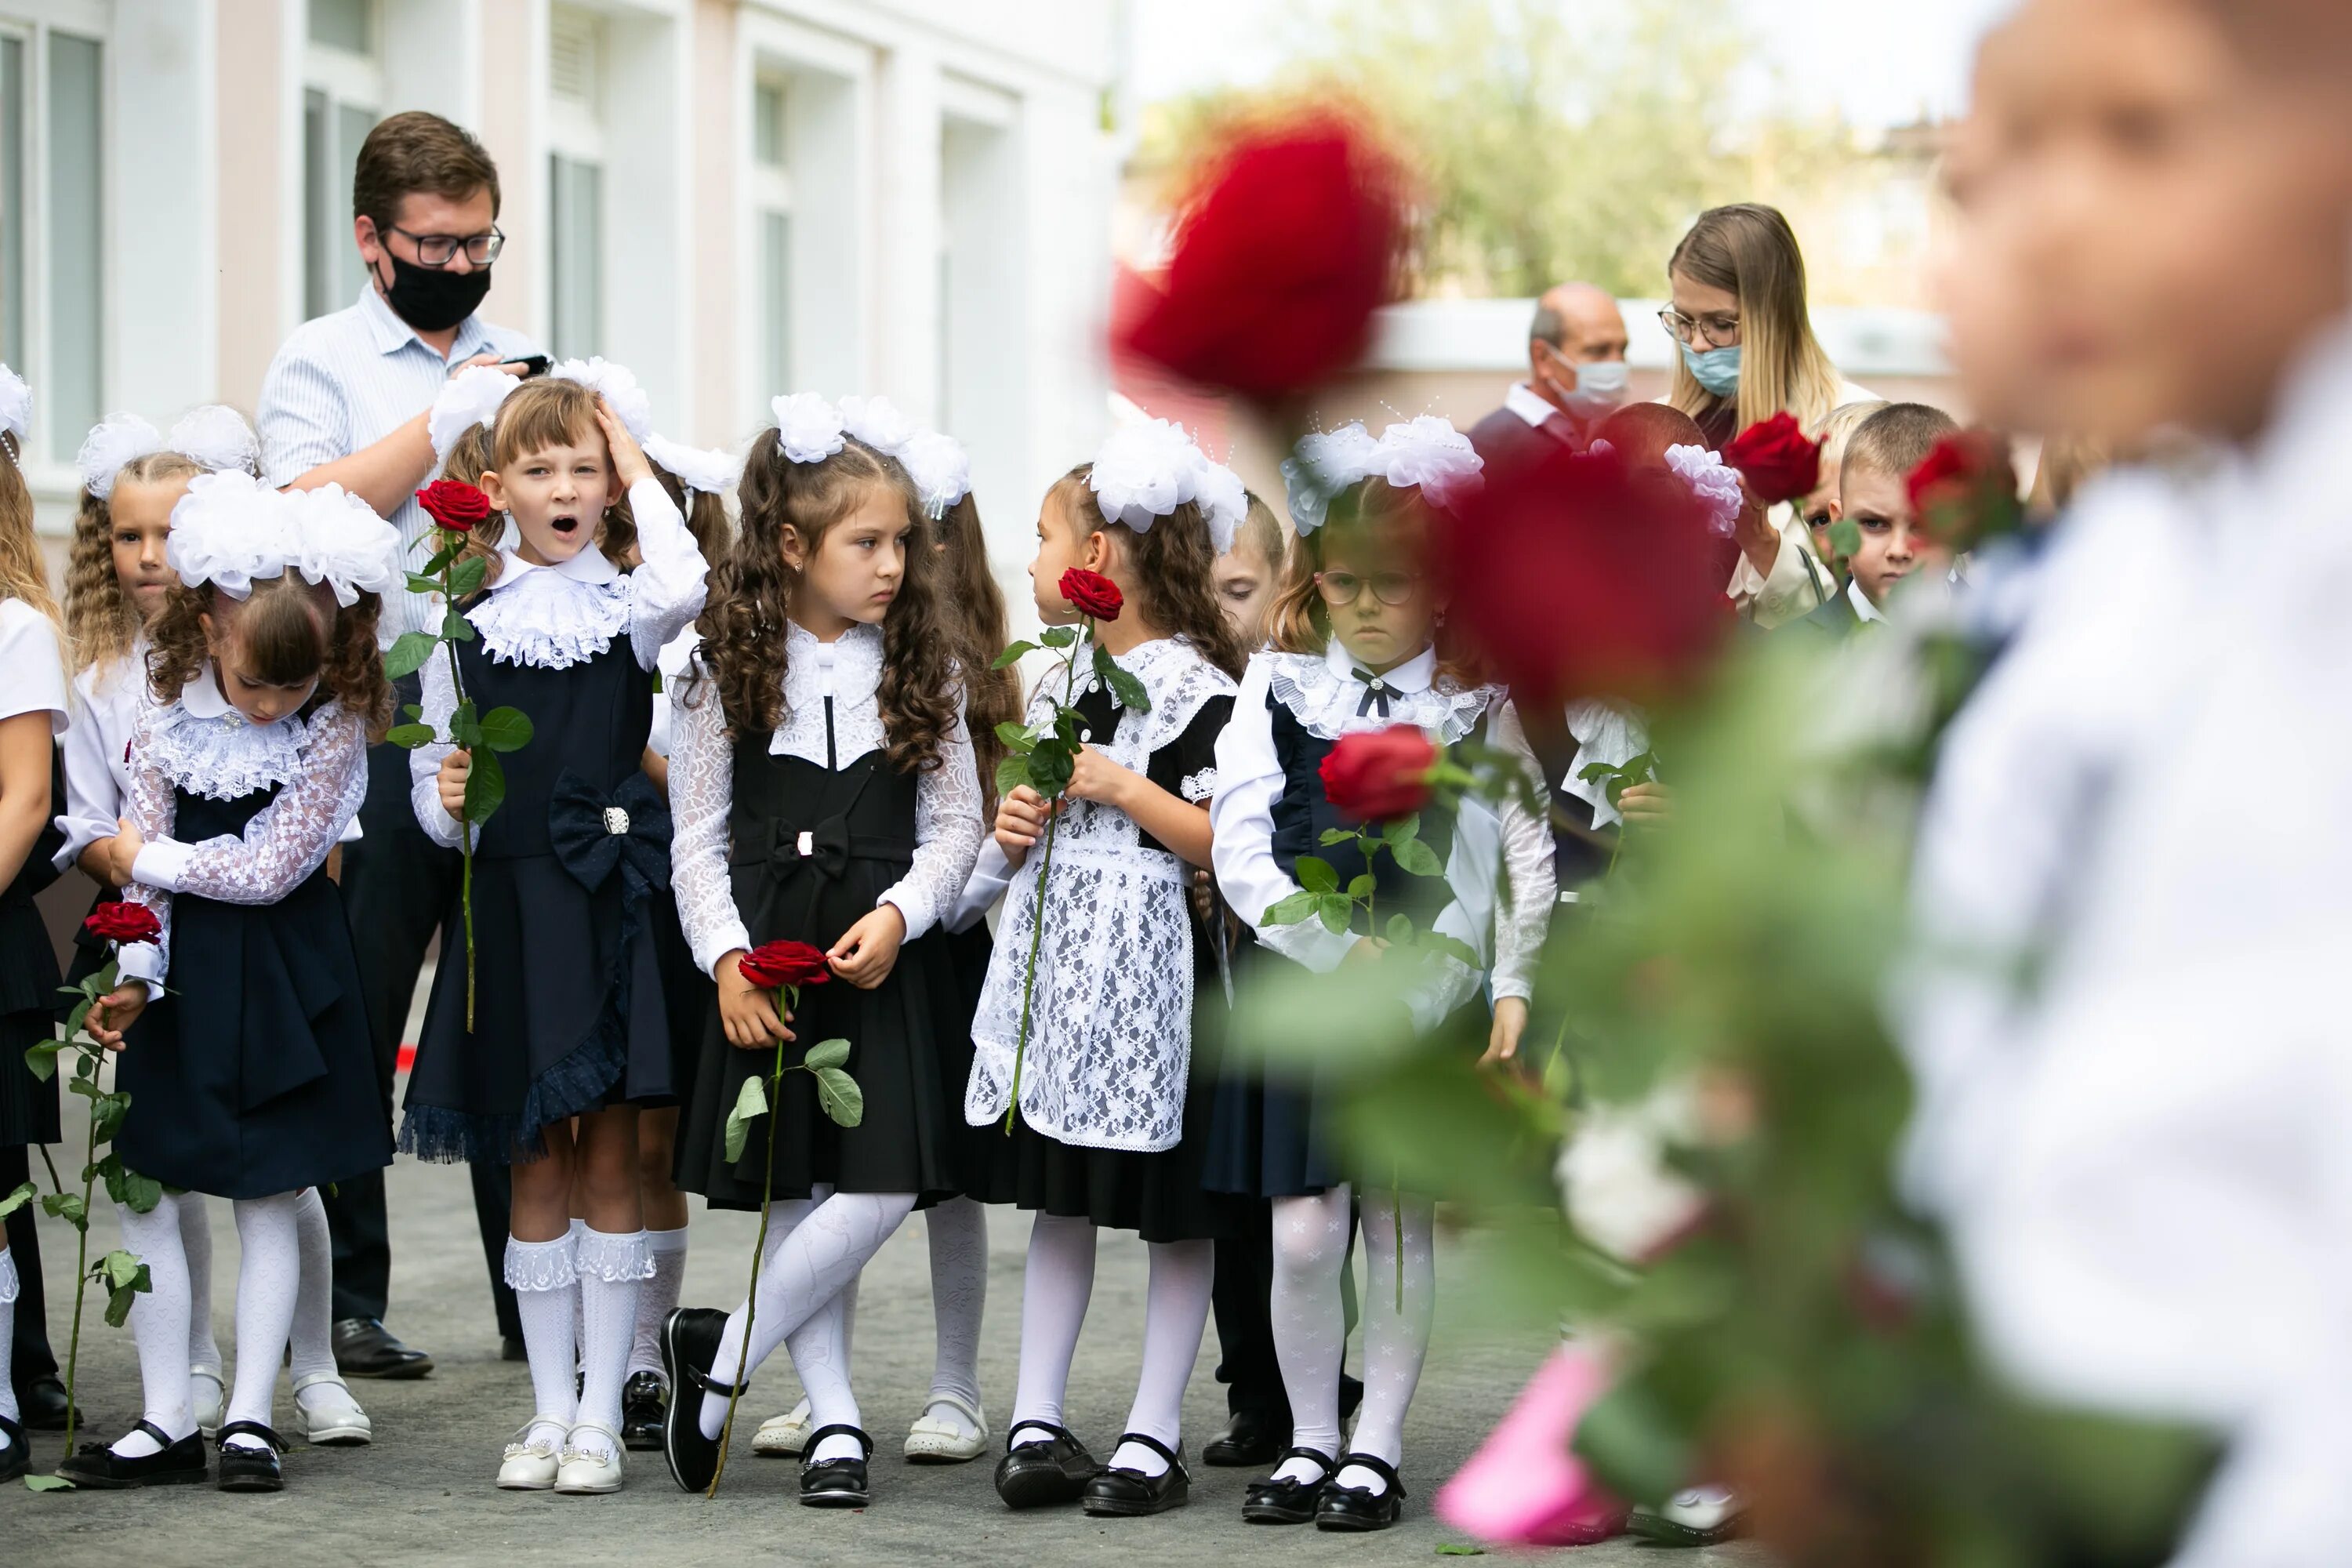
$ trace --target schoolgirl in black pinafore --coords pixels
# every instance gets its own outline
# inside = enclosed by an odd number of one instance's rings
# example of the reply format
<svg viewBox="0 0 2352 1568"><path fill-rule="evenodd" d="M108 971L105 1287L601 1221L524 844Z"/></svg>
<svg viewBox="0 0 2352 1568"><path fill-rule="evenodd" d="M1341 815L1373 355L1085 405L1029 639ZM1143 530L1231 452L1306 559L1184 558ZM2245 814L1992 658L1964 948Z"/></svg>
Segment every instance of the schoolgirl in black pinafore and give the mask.
<svg viewBox="0 0 2352 1568"><path fill-rule="evenodd" d="M805 1198L820 1184L845 1193L914 1194L925 1205L965 1191L967 1136L958 1107L968 1013L949 939L934 923L961 887L977 839L977 782L968 744L943 746L940 768L963 773L952 784L974 819L955 824L955 867L919 899L908 894L910 935L881 985L865 991L836 979L802 988L787 1065L821 1041L845 1039L865 1109L859 1126L842 1129L822 1110L812 1074L785 1072L773 1115L773 1194ZM690 685L673 716L674 735L694 727L701 746L724 745L731 762L726 820L728 889L747 945L792 940L826 950L916 868L918 805L926 775L896 769L879 746L843 763L844 701L874 699L822 697L808 667L833 657L879 658L880 631L855 626L829 651L796 626L789 631L788 683L803 702L821 704L824 763L777 750L772 731L721 736L719 692L707 679ZM756 1130L739 1161L726 1160L723 1125L747 1079L772 1070L770 1050L736 1048L727 1041L714 1008L709 1013L677 1142L677 1185L722 1208L758 1209L769 1169L769 1131ZM692 890L681 889L682 909L698 949L714 942L692 905ZM695 784L673 771L674 799L692 801ZM677 770L692 769L695 743L679 742Z"/></svg>
<svg viewBox="0 0 2352 1568"><path fill-rule="evenodd" d="M26 1048L55 1037L59 980L56 954L33 899L59 874L52 862L65 840L53 826L46 825L0 897L0 1149L59 1141L60 1119L57 1084L36 1078L24 1058ZM52 732L63 728L70 710L56 628L48 618L22 599L0 597L0 655L5 655L11 689L0 694L0 718L38 711L48 713ZM62 773L53 763L50 784L52 812L64 812Z"/></svg>

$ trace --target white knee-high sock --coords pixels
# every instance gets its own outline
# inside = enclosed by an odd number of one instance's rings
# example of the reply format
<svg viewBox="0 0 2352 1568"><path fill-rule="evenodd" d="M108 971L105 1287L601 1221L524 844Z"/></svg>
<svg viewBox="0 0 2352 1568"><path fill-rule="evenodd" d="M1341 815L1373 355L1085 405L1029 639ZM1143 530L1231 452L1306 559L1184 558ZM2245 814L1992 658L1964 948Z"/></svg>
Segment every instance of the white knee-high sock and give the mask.
<svg viewBox="0 0 2352 1568"><path fill-rule="evenodd" d="M1318 1195L1275 1199L1272 1204L1273 1277L1270 1296L1270 1318L1276 1349L1293 1416L1293 1444L1337 1458L1341 1447L1338 1403L1346 1331L1340 1277L1349 1243L1350 1211L1349 1190L1343 1185ZM1327 1473L1307 1460L1286 1459L1276 1473L1278 1478L1307 1481L1320 1479Z"/></svg>
<svg viewBox="0 0 2352 1568"><path fill-rule="evenodd" d="M241 1252L236 1307L236 1342L235 1381L225 1415L225 1424L248 1420L269 1426L280 1357L288 1347L299 1281L300 1259L295 1194L290 1193L260 1199L239 1199L233 1204ZM257 1449L267 1447L260 1439L241 1433L226 1440L236 1446Z"/></svg>
<svg viewBox="0 0 2352 1568"><path fill-rule="evenodd" d="M320 1192L306 1188L296 1199L295 1218L299 1257L299 1272L290 1338L289 1365L291 1380L298 1384L307 1377L338 1373L331 1344L332 1247L327 1215ZM311 1397L312 1390L305 1389L297 1401Z"/></svg>
<svg viewBox="0 0 2352 1568"><path fill-rule="evenodd" d="M663 1375L659 1331L669 1312L677 1307L688 1246L688 1229L682 1226L675 1229L649 1229L645 1232L652 1270L639 1289L632 1347L626 1371L631 1378L641 1373Z"/></svg>
<svg viewBox="0 0 2352 1568"><path fill-rule="evenodd" d="M638 1297L654 1267L645 1231L608 1233L584 1228L574 1255L583 1328L580 1357L583 1374L577 1419L616 1434L622 1419L622 1394L637 1320ZM571 1446L610 1453L611 1444L592 1435L582 1435Z"/></svg>
<svg viewBox="0 0 2352 1568"><path fill-rule="evenodd" d="M192 1192L178 1198L178 1221L191 1297L190 1331L187 1353L192 1368L206 1368L218 1381L225 1363L214 1330L211 1283L212 1239L207 1199Z"/></svg>
<svg viewBox="0 0 2352 1568"><path fill-rule="evenodd" d="M777 1249L773 1266L763 1268L759 1284L756 1315L740 1309L729 1321L714 1365L714 1375L726 1382L744 1340L746 1319L751 1318L746 1375L846 1286L913 1209L914 1194L834 1194L814 1206ZM706 1393L700 1424L706 1433L715 1436L723 1425L726 1399Z"/></svg>
<svg viewBox="0 0 2352 1568"><path fill-rule="evenodd" d="M927 1416L954 1422L961 1430L971 1424L956 1406L940 1402L941 1395L955 1395L979 1409L978 1356L987 1289L987 1223L985 1206L968 1197L958 1197L933 1207L926 1215L935 1318L935 1363Z"/></svg>
<svg viewBox="0 0 2352 1568"><path fill-rule="evenodd" d="M573 1310L573 1331L575 1353L585 1342L585 1332L583 1298L576 1292L572 1298ZM576 1261L582 1239L587 1228L585 1218L574 1217L569 1222L568 1237ZM575 1367L575 1381L579 1369Z"/></svg>
<svg viewBox="0 0 2352 1568"><path fill-rule="evenodd" d="M510 1235L504 1260L505 1281L515 1291L534 1393L534 1415L525 1441L561 1449L577 1415L574 1319L578 1289L572 1239L568 1235L543 1242L525 1242Z"/></svg>
<svg viewBox="0 0 2352 1568"><path fill-rule="evenodd" d="M1398 1205L1386 1192L1365 1192L1362 1196L1361 1227L1366 1252L1364 1394L1349 1448L1398 1465L1402 1457L1402 1427L1417 1386L1431 1333L1434 1302L1433 1214L1428 1202L1407 1197L1402 1204L1403 1289L1401 1312L1397 1294ZM1386 1484L1370 1469L1351 1466L1339 1471L1339 1484L1382 1492Z"/></svg>
<svg viewBox="0 0 2352 1568"><path fill-rule="evenodd" d="M1020 1430L1025 1422L1066 1426L1063 1407L1070 1365L1087 1312L1095 1272L1097 1231L1090 1221L1039 1213L1035 1217L1025 1260L1018 1378L1012 1422L1014 1442L1047 1439L1050 1433Z"/></svg>
<svg viewBox="0 0 2352 1568"><path fill-rule="evenodd" d="M863 1427L862 1415L850 1379L850 1341L859 1279L855 1278L783 1342L809 1402L811 1430L838 1425ZM835 1436L820 1442L805 1455L809 1461L862 1458L860 1445L845 1436Z"/></svg>
<svg viewBox="0 0 2352 1568"><path fill-rule="evenodd" d="M195 1430L189 1383L189 1279L182 1238L180 1205L192 1199L167 1194L144 1215L118 1205L123 1245L149 1268L151 1289L137 1296L129 1319L141 1367L145 1418L177 1440ZM111 1446L111 1452L127 1458L158 1453L161 1446L143 1432L133 1431Z"/></svg>
<svg viewBox="0 0 2352 1568"><path fill-rule="evenodd" d="M1198 1356L1210 1310L1213 1275L1214 1244L1207 1239L1149 1244L1150 1268L1142 1358L1137 1394L1127 1421L1128 1431L1153 1437L1173 1450L1181 1444L1181 1399ZM1112 1456L1111 1465L1155 1477L1168 1470L1167 1460L1140 1444L1122 1444Z"/></svg>
<svg viewBox="0 0 2352 1568"><path fill-rule="evenodd" d="M0 1239L0 1345L12 1343L15 1306L20 1292L20 1280L13 1257L4 1239ZM0 1417L14 1422L19 1419L20 1412L11 1378L0 1374ZM0 1451L5 1451L10 1443L5 1432L0 1432Z"/></svg>
<svg viewBox="0 0 2352 1568"><path fill-rule="evenodd" d="M774 1200L761 1249L759 1275L763 1280L775 1266L776 1258L789 1235L830 1189L820 1188L815 1198ZM741 1350L739 1310L730 1321L730 1337L724 1337L709 1373L714 1381L730 1385L737 1384ZM724 1429L726 1401L722 1396L715 1401L707 1394L698 1415L698 1425L703 1428L705 1436L715 1440ZM816 1332L828 1315L821 1312L798 1332ZM741 1383L748 1389L752 1367L746 1362L740 1369Z"/></svg>

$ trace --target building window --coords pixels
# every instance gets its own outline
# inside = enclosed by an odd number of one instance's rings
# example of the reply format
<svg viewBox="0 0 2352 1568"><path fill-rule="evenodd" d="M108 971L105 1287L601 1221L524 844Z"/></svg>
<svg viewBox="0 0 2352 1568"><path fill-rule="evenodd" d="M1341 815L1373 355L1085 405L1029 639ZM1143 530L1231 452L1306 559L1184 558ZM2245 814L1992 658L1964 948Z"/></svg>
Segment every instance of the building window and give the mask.
<svg viewBox="0 0 2352 1568"><path fill-rule="evenodd" d="M377 7L371 0L310 0L303 103L304 315L311 318L349 305L364 285L365 274L352 236L352 175L360 145L379 117L385 98Z"/></svg>
<svg viewBox="0 0 2352 1568"><path fill-rule="evenodd" d="M792 188L789 168L786 88L782 78L762 76L754 82L752 105L752 158L751 186L758 237L758 310L761 385L755 388L757 405L763 409L769 397L793 390Z"/></svg>
<svg viewBox="0 0 2352 1568"><path fill-rule="evenodd" d="M576 7L557 5L550 11L550 61L549 265L551 346L558 357L586 357L604 350L605 226L604 222L605 163L604 119L605 26L603 18Z"/></svg>
<svg viewBox="0 0 2352 1568"><path fill-rule="evenodd" d="M0 24L0 359L25 376L35 390L35 431L28 461L69 462L83 435L103 411L104 335L103 47L98 40L41 26Z"/></svg>

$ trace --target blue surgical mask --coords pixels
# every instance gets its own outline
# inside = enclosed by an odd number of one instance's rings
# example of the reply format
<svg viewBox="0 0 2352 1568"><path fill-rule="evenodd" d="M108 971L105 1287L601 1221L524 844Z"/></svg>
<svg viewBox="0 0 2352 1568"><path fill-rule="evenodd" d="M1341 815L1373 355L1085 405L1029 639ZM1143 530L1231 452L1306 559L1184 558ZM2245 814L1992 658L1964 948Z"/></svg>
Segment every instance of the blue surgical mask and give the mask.
<svg viewBox="0 0 2352 1568"><path fill-rule="evenodd" d="M1717 397L1730 396L1738 388L1741 365L1741 345L1696 351L1687 343L1679 343L1685 365L1706 392Z"/></svg>
<svg viewBox="0 0 2352 1568"><path fill-rule="evenodd" d="M1589 421L1603 417L1623 404L1628 384L1629 368L1624 360L1580 363L1573 366L1577 378L1576 389L1565 395L1573 415Z"/></svg>

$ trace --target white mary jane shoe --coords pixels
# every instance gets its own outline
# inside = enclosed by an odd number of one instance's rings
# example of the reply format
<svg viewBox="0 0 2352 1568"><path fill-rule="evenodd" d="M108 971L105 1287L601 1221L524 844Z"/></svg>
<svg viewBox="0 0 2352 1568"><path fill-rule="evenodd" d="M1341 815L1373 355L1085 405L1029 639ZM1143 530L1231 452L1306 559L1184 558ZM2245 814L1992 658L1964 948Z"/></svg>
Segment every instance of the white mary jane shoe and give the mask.
<svg viewBox="0 0 2352 1568"><path fill-rule="evenodd" d="M534 1429L564 1426L562 1422L535 1419L516 1433L514 1439L505 1449L496 1485L502 1489L549 1490L556 1484L560 1463L556 1447L543 1438L534 1442L530 1439Z"/></svg>
<svg viewBox="0 0 2352 1568"><path fill-rule="evenodd" d="M215 1437L225 1415L226 1387L221 1369L204 1366L191 1366L191 1402L195 1420L202 1436L208 1439Z"/></svg>
<svg viewBox="0 0 2352 1568"><path fill-rule="evenodd" d="M788 1413L770 1418L761 1424L753 1439L753 1453L763 1457L797 1457L803 1453L812 1431L810 1405L804 1398Z"/></svg>
<svg viewBox="0 0 2352 1568"><path fill-rule="evenodd" d="M561 1465L556 1474L553 1489L561 1495L593 1495L616 1492L622 1488L624 1446L619 1434L597 1423L578 1423L572 1427L561 1455ZM600 1436L608 1440L602 1448L579 1447L578 1439L584 1434Z"/></svg>
<svg viewBox="0 0 2352 1568"><path fill-rule="evenodd" d="M903 1449L907 1461L921 1464L964 1463L980 1457L991 1447L990 1430L982 1409L956 1394L934 1392L927 1405L926 1413L912 1424ZM930 1405L949 1405L967 1418L970 1429L967 1433L951 1421L936 1418L928 1413Z"/></svg>
<svg viewBox="0 0 2352 1568"><path fill-rule="evenodd" d="M295 1431L313 1446L361 1446L372 1443L372 1422L339 1374L318 1372L295 1382ZM302 1397L306 1390L331 1389L333 1393L306 1403Z"/></svg>

